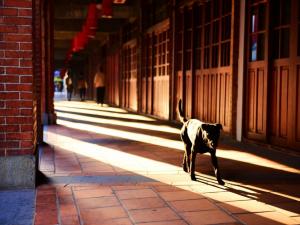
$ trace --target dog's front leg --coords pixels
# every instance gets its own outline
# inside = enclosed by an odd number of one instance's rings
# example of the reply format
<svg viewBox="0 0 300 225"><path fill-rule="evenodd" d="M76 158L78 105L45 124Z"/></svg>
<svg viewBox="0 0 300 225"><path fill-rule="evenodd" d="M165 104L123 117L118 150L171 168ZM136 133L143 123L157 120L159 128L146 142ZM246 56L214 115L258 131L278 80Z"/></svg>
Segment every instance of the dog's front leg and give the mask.
<svg viewBox="0 0 300 225"><path fill-rule="evenodd" d="M196 154L197 154L195 150L194 145L191 150L190 159L190 172L191 180L196 180L195 173L195 164Z"/></svg>
<svg viewBox="0 0 300 225"><path fill-rule="evenodd" d="M191 146L189 144L185 144L185 151L183 159L183 170L188 173L190 170L189 171L190 167L190 162Z"/></svg>
<svg viewBox="0 0 300 225"><path fill-rule="evenodd" d="M222 185L223 185L226 183L222 180L221 175L219 169L218 163L215 151L214 152L210 152L211 156L211 160L214 168L215 175L219 184Z"/></svg>

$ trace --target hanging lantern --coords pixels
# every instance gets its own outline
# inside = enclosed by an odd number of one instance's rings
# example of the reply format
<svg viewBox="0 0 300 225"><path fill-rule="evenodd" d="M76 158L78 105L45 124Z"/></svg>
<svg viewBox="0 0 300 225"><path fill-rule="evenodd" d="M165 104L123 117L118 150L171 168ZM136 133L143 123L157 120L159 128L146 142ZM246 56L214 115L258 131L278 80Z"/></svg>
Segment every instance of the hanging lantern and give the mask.
<svg viewBox="0 0 300 225"><path fill-rule="evenodd" d="M73 39L72 42L70 50L67 53L65 61L66 64L70 61L73 55L73 53L75 53L83 49L87 43L89 38L95 38L96 34L98 15L99 11L97 7L102 4L96 3L92 3L88 5L88 10L87 14L86 21L83 26L81 32L77 33ZM106 4L107 7L112 4L112 1L107 1ZM106 9L108 13L110 11ZM111 5L110 8L111 10Z"/></svg>
<svg viewBox="0 0 300 225"><path fill-rule="evenodd" d="M90 28L86 25L85 25L82 30L82 32L86 34L88 37L89 38L93 39L94 38L95 38L96 33L96 29L92 29Z"/></svg>
<svg viewBox="0 0 300 225"><path fill-rule="evenodd" d="M88 11L86 20L86 24L88 25L90 29L96 29L97 27L98 12L96 6L96 4L94 3L90 3L88 7Z"/></svg>
<svg viewBox="0 0 300 225"><path fill-rule="evenodd" d="M103 0L102 3L102 17L105 18L112 18L112 6L113 0Z"/></svg>
<svg viewBox="0 0 300 225"><path fill-rule="evenodd" d="M123 4L127 1L125 0L114 0L113 3L116 4Z"/></svg>
<svg viewBox="0 0 300 225"><path fill-rule="evenodd" d="M77 52L79 49L79 39L77 34L73 39L72 46L72 50L73 52Z"/></svg>
<svg viewBox="0 0 300 225"><path fill-rule="evenodd" d="M83 33L85 32L81 32L76 36L78 36L79 46L79 50L85 49L84 48L88 40L88 38L87 34Z"/></svg>

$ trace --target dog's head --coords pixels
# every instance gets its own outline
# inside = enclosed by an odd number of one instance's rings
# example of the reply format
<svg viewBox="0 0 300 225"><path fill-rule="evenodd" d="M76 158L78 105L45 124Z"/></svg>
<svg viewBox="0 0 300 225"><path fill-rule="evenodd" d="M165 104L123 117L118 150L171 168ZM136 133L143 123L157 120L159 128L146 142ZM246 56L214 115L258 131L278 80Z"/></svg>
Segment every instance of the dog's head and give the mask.
<svg viewBox="0 0 300 225"><path fill-rule="evenodd" d="M202 124L202 137L203 139L206 143L207 147L214 149L217 147L219 138L220 136L221 130L223 129L221 124Z"/></svg>

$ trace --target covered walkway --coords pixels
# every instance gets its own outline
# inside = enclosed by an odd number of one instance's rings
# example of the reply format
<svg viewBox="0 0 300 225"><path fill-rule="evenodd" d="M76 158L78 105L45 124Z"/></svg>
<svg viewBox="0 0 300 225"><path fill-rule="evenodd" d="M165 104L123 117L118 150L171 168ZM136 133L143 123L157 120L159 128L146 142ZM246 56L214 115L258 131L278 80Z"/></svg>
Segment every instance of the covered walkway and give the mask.
<svg viewBox="0 0 300 225"><path fill-rule="evenodd" d="M46 144L41 147L40 162L40 170L46 176L36 193L35 225L67 224L93 225L136 224L142 225L229 224L300 224L299 186L300 180L299 156L266 149L262 151L258 146L238 147L223 137L217 153L221 169L226 185L222 186L218 185L214 177L209 155L197 155L197 181L191 181L181 167L183 148L179 135L179 126L169 124L152 118L130 113L122 109L105 106L101 107L93 102L59 101L54 105L58 117L56 124L44 128L44 140Z"/></svg>

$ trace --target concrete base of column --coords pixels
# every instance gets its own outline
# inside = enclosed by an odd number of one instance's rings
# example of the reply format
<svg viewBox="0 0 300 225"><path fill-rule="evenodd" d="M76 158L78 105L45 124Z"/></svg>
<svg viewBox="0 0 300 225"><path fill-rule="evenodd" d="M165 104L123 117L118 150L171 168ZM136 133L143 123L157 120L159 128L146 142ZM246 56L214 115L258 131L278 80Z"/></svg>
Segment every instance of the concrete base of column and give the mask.
<svg viewBox="0 0 300 225"><path fill-rule="evenodd" d="M35 188L36 176L36 160L34 155L25 155L23 156L16 156L0 157L0 189L23 188Z"/></svg>

